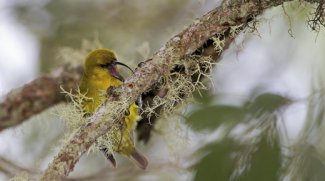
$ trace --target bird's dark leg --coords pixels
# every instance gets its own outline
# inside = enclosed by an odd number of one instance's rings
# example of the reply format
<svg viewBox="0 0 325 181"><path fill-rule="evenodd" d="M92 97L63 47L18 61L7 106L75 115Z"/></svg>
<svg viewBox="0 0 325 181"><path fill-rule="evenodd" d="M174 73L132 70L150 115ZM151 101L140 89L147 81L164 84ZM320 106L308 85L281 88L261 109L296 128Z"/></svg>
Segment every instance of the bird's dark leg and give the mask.
<svg viewBox="0 0 325 181"><path fill-rule="evenodd" d="M108 148L104 147L105 148L100 148L100 152L101 150L105 156L112 164L116 169L117 164L116 166L116 161L113 155L111 155L113 154L109 152Z"/></svg>

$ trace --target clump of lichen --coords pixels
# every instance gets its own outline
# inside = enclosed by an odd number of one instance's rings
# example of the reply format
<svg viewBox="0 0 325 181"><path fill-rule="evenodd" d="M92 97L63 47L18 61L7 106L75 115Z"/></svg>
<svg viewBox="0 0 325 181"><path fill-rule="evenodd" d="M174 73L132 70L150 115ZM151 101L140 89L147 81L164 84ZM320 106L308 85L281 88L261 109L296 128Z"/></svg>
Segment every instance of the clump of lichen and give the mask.
<svg viewBox="0 0 325 181"><path fill-rule="evenodd" d="M28 173L26 172L22 172L18 174L14 177L9 180L10 181L32 181L32 179L30 178Z"/></svg>
<svg viewBox="0 0 325 181"><path fill-rule="evenodd" d="M204 78L211 80L210 73L214 64L210 57L194 56L188 56L178 64L174 68L181 71L175 71L160 80L160 85L158 89L162 90L166 90L166 95L162 97L156 95L153 99L153 102L151 106L146 106L144 112L148 114L149 118L153 114L161 114L154 111L159 107L162 107L163 116L167 117L174 113L175 106L183 105L189 101L194 91L206 90L209 87L201 81Z"/></svg>
<svg viewBox="0 0 325 181"><path fill-rule="evenodd" d="M90 115L84 112L82 102L86 100L90 100L92 99L81 93L79 89L77 89L73 92L74 91L66 91L61 86L62 93L66 95L71 101L70 103L61 106L56 109L60 118L65 121L67 127L66 132L65 139L63 139L63 143L67 143L67 142L80 128L84 126L88 123L92 121L91 117L97 117L97 115ZM88 151L89 152L97 152L100 148L104 148L108 150L113 155L113 143L118 142L119 137L114 134L120 130L120 126L114 118L127 110L123 109L123 108L128 106L128 100L120 101L116 101L110 102L106 101L102 103L107 105L105 106L110 108L111 110L101 109L101 105L95 112L96 113L101 112L103 115L100 120L95 121L100 121L107 122L107 124L111 123L111 127L110 131L106 134L102 136L97 139L96 144L92 145Z"/></svg>
<svg viewBox="0 0 325 181"><path fill-rule="evenodd" d="M159 133L162 137L170 152L170 158L177 162L181 154L186 154L184 148L190 146L188 143L188 128L183 121L182 111L187 110L183 107L194 100L193 93L196 91L200 93L200 91L210 89L209 85L203 81L209 80L211 81L211 85L213 85L210 72L215 64L213 60L209 57L193 55L191 56L187 56L176 65L174 65L174 71L166 77L162 78L158 89L167 92L163 97L158 95L154 97L150 106L145 106L144 113L149 117L154 115L161 117L160 121L156 123L155 127L156 133ZM159 109L159 113L155 111Z"/></svg>
<svg viewBox="0 0 325 181"><path fill-rule="evenodd" d="M184 105L194 101L193 94L195 92L201 93L202 90L207 90L214 86L211 74L213 67L218 63L209 56L195 55L189 55L180 60L176 61L177 63L173 65L172 72L167 76L162 78L158 84L158 90L162 90L167 93L163 96L158 95L153 98L151 105L145 105L145 109L142 111L149 117L153 115L160 117L163 120L157 123L155 129L159 133L164 136L165 140L171 151L177 153L178 148L185 146L187 142L187 129L182 122L183 118L181 112L185 110ZM219 55L222 53L226 43L226 37L235 37L239 34L245 25L239 25L230 28L216 35L212 38L214 51Z"/></svg>
<svg viewBox="0 0 325 181"><path fill-rule="evenodd" d="M64 90L61 86L61 93L66 95L67 97L71 102L66 104L62 104L57 107L55 113L65 124L66 127L65 132L64 138L61 140L61 144L66 144L82 126L86 125L87 121L86 114L83 110L82 107L82 101L91 99L82 94L79 89L78 89L74 91L70 90L68 91Z"/></svg>
<svg viewBox="0 0 325 181"><path fill-rule="evenodd" d="M58 109L59 116L63 121L64 119L69 130L72 130L77 129L86 124L87 120L86 117L86 113L83 111L82 104L83 101L90 100L92 99L81 93L79 88L74 92L71 91L73 90L68 91L64 90L61 86L61 90L63 94L64 94L70 99L71 103L60 106Z"/></svg>

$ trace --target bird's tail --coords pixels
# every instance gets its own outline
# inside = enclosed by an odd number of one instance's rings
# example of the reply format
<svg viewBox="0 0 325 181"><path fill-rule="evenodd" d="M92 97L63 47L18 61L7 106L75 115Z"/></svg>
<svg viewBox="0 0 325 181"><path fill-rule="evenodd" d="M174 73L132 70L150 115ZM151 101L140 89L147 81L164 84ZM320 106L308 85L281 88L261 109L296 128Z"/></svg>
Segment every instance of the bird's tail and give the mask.
<svg viewBox="0 0 325 181"><path fill-rule="evenodd" d="M146 169L148 165L148 161L146 157L140 152L135 148L134 149L130 156L130 160L131 160L140 168L145 170Z"/></svg>

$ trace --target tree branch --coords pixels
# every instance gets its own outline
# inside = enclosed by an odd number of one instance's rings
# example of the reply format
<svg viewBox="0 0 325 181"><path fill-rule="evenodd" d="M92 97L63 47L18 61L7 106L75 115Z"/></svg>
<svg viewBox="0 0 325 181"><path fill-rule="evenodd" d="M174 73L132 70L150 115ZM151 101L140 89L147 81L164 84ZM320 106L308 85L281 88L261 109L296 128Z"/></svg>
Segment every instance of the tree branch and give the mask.
<svg viewBox="0 0 325 181"><path fill-rule="evenodd" d="M33 175L34 176L39 174L39 172L37 171L32 170L24 168L6 159L2 157L0 157L0 172L2 172L8 177L12 177L16 174L20 172L26 172Z"/></svg>
<svg viewBox="0 0 325 181"><path fill-rule="evenodd" d="M244 2L239 0L225 0L220 7L206 14L179 34L174 37L151 58L139 67L133 76L126 80L124 84L112 92L118 92L114 97L110 97L107 104L102 107L99 111L90 118L91 123L83 128L65 145L46 171L42 180L52 180L49 178L54 178L58 179L67 176L72 170L80 157L94 142L99 137L109 131L114 122L100 121L104 118L107 120L118 120L122 115L122 111L127 109L129 104L133 102L141 93L147 91L162 77L167 76L174 67L174 65L184 57L198 51L214 36L225 31L231 27L245 24L268 8L279 5L290 0L252 0ZM82 71L82 67L72 67L65 65L49 75L43 76L20 88L9 93L0 105L0 131L9 127L17 125L34 115L60 102L66 101L65 97L61 92L59 86L63 86L65 90L74 90L81 77ZM324 0L305 0L308 2L321 4L319 5L314 19L321 25L324 25ZM220 54L215 54L214 47L210 44L208 48L199 52L200 55L211 55L216 59ZM119 103L123 105L116 114L110 114L106 116L111 107ZM232 42L234 37L230 36L225 36L224 50ZM212 52L207 51L212 49Z"/></svg>
<svg viewBox="0 0 325 181"><path fill-rule="evenodd" d="M0 105L0 131L9 127L17 125L21 123L25 120L38 113L58 103L66 100L65 96L61 93L60 86L62 86L67 90L74 90L76 86L81 78L82 72L82 66L73 67L66 65L59 68L52 72L52 74L43 76L22 87L15 90L11 92L7 95L5 99Z"/></svg>
<svg viewBox="0 0 325 181"><path fill-rule="evenodd" d="M65 90L74 90L80 79L82 72L82 66L72 68L66 65L57 69L54 74L46 75L39 78L26 85L10 92L0 104L0 131L9 127L16 126L34 115L60 102L66 101L65 97L60 92L59 86L62 85ZM243 23L243 18L249 21L249 16L254 16L260 14L265 8L275 6L291 0L273 0L250 1L243 4L234 0L230 2L230 0L222 5L224 9L223 12L227 13L227 9L243 9L236 13L232 12L225 14L220 13L216 20L220 20L219 27L220 28L224 29L232 25ZM313 30L320 25L324 26L324 0L304 0L307 2L320 4L315 13L315 17L308 21L309 24ZM186 50L182 47L179 51L193 51L197 46L193 45ZM245 13L245 9L249 11L251 6L253 11L249 13ZM213 28L206 24L206 29ZM224 18L221 16L227 16L229 15L232 17ZM234 8L234 6L241 6L241 8ZM201 33L209 33L208 31L204 31ZM192 36L189 32L186 36ZM182 37L175 37L176 39ZM192 42L198 41L196 39Z"/></svg>
<svg viewBox="0 0 325 181"><path fill-rule="evenodd" d="M225 0L221 6L208 13L192 24L182 32L171 39L151 58L138 67L133 76L129 77L122 86L110 90L108 100L99 109L96 113L89 118L89 124L79 130L67 144L60 151L43 175L42 180L59 180L67 176L74 168L79 159L89 148L95 141L99 137L108 132L114 124L113 120L117 120L123 116L124 110L127 110L130 104L136 100L142 93L148 90L163 77L169 76L171 70L181 61L185 61L184 57L193 53L211 38L217 34L223 32L232 27L237 26L244 25L258 15L262 13L265 9L282 4L289 0L262 0L256 1ZM110 112L109 110L115 110Z"/></svg>

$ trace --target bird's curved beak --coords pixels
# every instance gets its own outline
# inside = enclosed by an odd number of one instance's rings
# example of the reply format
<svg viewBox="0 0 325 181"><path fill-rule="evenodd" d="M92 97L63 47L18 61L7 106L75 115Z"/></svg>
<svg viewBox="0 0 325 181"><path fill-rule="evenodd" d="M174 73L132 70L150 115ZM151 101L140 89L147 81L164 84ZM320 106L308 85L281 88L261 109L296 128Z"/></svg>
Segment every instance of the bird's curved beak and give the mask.
<svg viewBox="0 0 325 181"><path fill-rule="evenodd" d="M135 72L127 65L123 63L116 61L113 63L120 65L121 65L127 68L133 73Z"/></svg>
<svg viewBox="0 0 325 181"><path fill-rule="evenodd" d="M134 72L130 67L123 63L117 61L113 61L108 68L109 71L112 76L123 82L124 82L124 78L120 75L116 68L116 65L121 65L129 69L129 71L130 69L133 74Z"/></svg>

